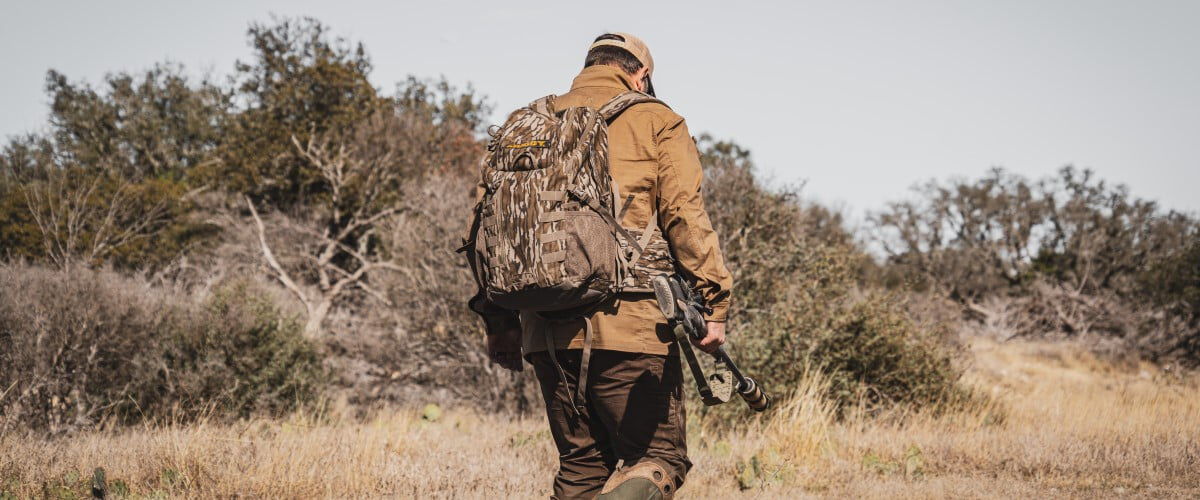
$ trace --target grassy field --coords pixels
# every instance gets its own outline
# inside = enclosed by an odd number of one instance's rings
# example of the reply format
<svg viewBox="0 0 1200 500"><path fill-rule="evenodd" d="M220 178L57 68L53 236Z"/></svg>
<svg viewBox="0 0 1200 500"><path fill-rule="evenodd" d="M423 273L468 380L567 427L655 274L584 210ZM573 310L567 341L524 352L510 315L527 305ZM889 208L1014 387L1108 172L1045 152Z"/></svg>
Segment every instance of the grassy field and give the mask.
<svg viewBox="0 0 1200 500"><path fill-rule="evenodd" d="M1194 376L1180 377L1149 366L1111 366L1063 345L1016 343L999 345L981 341L970 347L975 360L967 375L975 386L994 395L997 405L966 414L937 417L918 415L833 420L830 408L815 396L822 381L813 378L770 420L759 421L742 433L719 432L697 421L691 427L692 456L696 465L680 498L772 497L876 497L899 498L958 497L1200 497L1200 386ZM380 413L372 419L297 416L284 420L256 420L233 425L158 426L84 434L51 440L13 436L0 436L0 492L18 497L71 497L89 492L93 468L104 467L113 492L166 497L546 497L555 461L549 437L540 418L517 419L462 410L406 409Z"/></svg>

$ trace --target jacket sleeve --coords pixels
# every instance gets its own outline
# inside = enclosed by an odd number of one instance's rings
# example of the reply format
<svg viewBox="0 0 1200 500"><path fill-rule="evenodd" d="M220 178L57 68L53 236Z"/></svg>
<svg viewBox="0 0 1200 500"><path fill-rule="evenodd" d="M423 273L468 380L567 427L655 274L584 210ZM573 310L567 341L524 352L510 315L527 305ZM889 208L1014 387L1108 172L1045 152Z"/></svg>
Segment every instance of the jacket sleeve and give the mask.
<svg viewBox="0 0 1200 500"><path fill-rule="evenodd" d="M716 233L704 206L701 189L703 175L698 151L683 119L673 113L656 125L656 133L658 158L658 221L680 267L680 271L693 280L697 289L713 312L705 319L720 322L725 321L731 300L732 276L725 264Z"/></svg>
<svg viewBox="0 0 1200 500"><path fill-rule="evenodd" d="M487 300L485 292L480 285L475 295L468 302L468 307L483 319L487 335L496 335L514 329L520 329L519 317L517 312L499 307ZM473 241L476 235L469 233L465 239L468 260L473 259L474 246ZM477 204L481 201L485 190L482 181L475 189L474 198ZM478 213L478 209L474 210L468 223L470 228L475 229L475 218Z"/></svg>

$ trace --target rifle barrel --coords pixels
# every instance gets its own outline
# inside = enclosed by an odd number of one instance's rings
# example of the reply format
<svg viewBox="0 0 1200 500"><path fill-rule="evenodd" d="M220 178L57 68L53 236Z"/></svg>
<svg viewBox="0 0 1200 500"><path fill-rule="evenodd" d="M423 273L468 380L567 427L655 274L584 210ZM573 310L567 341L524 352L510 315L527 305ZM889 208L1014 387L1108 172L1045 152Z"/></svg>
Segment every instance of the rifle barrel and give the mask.
<svg viewBox="0 0 1200 500"><path fill-rule="evenodd" d="M723 361L737 381L737 385L735 389L751 409L757 412L765 411L770 405L770 397L762 390L761 386L748 377L744 376L736 365L725 351L723 347L719 347L712 355L720 361Z"/></svg>

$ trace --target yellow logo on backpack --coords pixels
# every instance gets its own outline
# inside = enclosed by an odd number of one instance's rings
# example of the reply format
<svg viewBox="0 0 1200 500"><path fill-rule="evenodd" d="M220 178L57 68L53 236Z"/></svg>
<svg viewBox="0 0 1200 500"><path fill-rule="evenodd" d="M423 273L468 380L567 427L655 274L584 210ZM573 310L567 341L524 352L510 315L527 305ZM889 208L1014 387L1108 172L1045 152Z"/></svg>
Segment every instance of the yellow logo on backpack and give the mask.
<svg viewBox="0 0 1200 500"><path fill-rule="evenodd" d="M508 149L535 148L548 148L548 140L532 140L523 143L506 145L505 148Z"/></svg>

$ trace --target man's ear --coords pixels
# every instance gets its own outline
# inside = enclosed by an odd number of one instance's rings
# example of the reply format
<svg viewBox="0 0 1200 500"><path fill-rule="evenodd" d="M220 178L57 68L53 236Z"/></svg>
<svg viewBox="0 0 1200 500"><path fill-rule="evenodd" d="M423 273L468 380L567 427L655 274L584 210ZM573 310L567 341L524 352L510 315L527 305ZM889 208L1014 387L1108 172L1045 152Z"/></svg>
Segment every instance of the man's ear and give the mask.
<svg viewBox="0 0 1200 500"><path fill-rule="evenodd" d="M645 78L649 71L649 67L644 66L632 75L631 74L631 79L634 84L636 88L639 92L646 92L645 83Z"/></svg>

